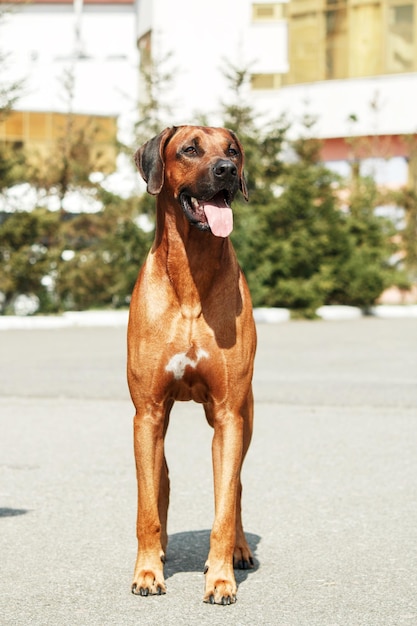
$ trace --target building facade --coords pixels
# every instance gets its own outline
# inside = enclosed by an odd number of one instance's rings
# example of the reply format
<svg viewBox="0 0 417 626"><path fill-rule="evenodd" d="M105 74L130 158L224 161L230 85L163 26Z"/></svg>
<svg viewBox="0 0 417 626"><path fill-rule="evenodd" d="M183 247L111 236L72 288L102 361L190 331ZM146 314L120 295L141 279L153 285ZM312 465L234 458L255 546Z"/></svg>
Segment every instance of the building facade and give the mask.
<svg viewBox="0 0 417 626"><path fill-rule="evenodd" d="M369 163L381 184L403 185L415 167L417 136L414 96L417 92L417 0L293 0L277 2L261 2L256 0L34 0L29 3L11 0L13 10L5 16L1 29L1 50L12 53L10 68L14 78L25 78L24 92L18 103L18 109L29 112L64 113L70 108L74 113L118 117L119 132L128 140L139 99L145 97L139 69L145 70L152 59L171 78L162 96L167 106L166 124L182 124L205 118L212 123L221 123L220 105L229 99L227 75L232 67L250 70L251 80L246 96L258 112L260 121L265 117L276 118L284 113L291 121L293 134L303 132L302 119L306 114L317 119L314 134L323 140L323 158L343 172L349 162L358 158ZM64 76L71 71L74 81L70 98L64 87Z"/></svg>
<svg viewBox="0 0 417 626"><path fill-rule="evenodd" d="M129 115L137 104L137 77L138 55L136 43L136 5L134 0L34 0L28 2L10 0L7 11L3 13L0 25L0 40L1 52L7 55L6 67L2 67L2 78L22 81L23 86L16 105L17 112L0 126L0 139L35 145L42 153L60 133L63 127L62 116L71 113L77 125L89 122L101 128L97 149L103 150L103 136L108 138L107 152L110 160L112 154L110 142L115 143L114 125L117 118L120 131L129 121Z"/></svg>
<svg viewBox="0 0 417 626"><path fill-rule="evenodd" d="M227 86L223 71L228 65L251 70L251 84L247 96L262 116L275 118L284 113L291 121L294 135L303 132L302 120L307 115L317 119L314 134L323 140L323 158L342 173L347 173L349 161L360 159L382 184L395 186L405 184L414 165L417 140L417 127L412 94L417 93L417 1L413 0L292 0L286 2L260 2L256 0L214 0L197 3L193 0L140 0L138 7L138 40L142 61L150 56L161 59L172 51L172 73L175 78L170 89L170 99L174 106L173 121L180 123L192 119L198 109L215 115L221 101L227 100Z"/></svg>
<svg viewBox="0 0 417 626"><path fill-rule="evenodd" d="M417 56L415 19L417 4L414 0L377 0L373 2L366 0L291 0L288 6L288 17L290 44L289 49L289 63L290 67L286 80L286 84L293 84L326 80L356 78L395 74L402 74L417 71Z"/></svg>
<svg viewBox="0 0 417 626"><path fill-rule="evenodd" d="M169 90L169 99L175 123L184 123L193 119L199 114L209 115L212 120L218 115L220 102L228 97L227 91L228 83L226 76L231 67L250 67L255 90L265 87L274 91L280 86L280 77L288 72L287 50L288 46L287 23L284 15L285 3L267 5L247 0L214 0L198 2L191 0L140 0L138 6L138 43L142 64L147 62L150 56L158 63L169 67L173 78Z"/></svg>

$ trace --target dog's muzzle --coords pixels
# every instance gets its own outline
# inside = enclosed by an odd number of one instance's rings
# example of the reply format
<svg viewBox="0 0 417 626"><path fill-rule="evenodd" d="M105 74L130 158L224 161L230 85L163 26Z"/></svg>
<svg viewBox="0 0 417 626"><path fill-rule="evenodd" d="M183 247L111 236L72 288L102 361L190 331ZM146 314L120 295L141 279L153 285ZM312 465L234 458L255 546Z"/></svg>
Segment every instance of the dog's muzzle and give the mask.
<svg viewBox="0 0 417 626"><path fill-rule="evenodd" d="M213 183L212 187L217 188L217 191L211 196L207 192L198 197L184 190L180 195L180 201L184 212L191 224L204 231L210 231L215 235L223 238L229 236L233 228L233 215L231 207L231 203L238 188L238 169L232 161L225 159L218 159L212 167L211 171ZM225 187L219 189L222 184Z"/></svg>
<svg viewBox="0 0 417 626"><path fill-rule="evenodd" d="M208 200L204 200L182 193L180 195L180 199L181 205L186 216L192 225L203 231L210 231L215 235L223 238L229 236L233 228L233 215L229 199L229 193L225 190L221 190Z"/></svg>

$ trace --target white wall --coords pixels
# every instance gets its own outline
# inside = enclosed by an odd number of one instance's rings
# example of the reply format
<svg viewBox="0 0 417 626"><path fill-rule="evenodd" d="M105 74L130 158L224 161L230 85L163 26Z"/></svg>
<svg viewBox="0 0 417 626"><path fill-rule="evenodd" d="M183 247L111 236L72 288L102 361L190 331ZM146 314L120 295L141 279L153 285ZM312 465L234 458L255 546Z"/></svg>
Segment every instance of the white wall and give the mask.
<svg viewBox="0 0 417 626"><path fill-rule="evenodd" d="M413 95L417 93L417 73L317 82L284 87L277 92L258 92L254 97L260 110L270 113L272 111L277 114L284 112L297 123L292 132L300 131L299 122L306 113L317 116L318 120L314 132L320 138L376 134L405 134L417 132L417 118L415 114L415 100ZM354 122L348 119L352 114L358 119Z"/></svg>
<svg viewBox="0 0 417 626"><path fill-rule="evenodd" d="M28 4L15 8L12 14L7 15L1 28L1 49L10 53L9 73L12 78L21 78L25 80L24 95L18 102L18 109L67 111L62 80L64 70L72 68L75 74L75 93L73 107L76 112L103 114L127 114L137 100L137 73L138 57L136 45L136 18L134 6L84 6L81 22L81 42L86 59L74 59L76 17L72 5L34 5Z"/></svg>
<svg viewBox="0 0 417 626"><path fill-rule="evenodd" d="M274 23L251 24L244 40L245 57L253 73L284 73L288 71L287 48L288 50L288 29L285 21Z"/></svg>
<svg viewBox="0 0 417 626"><path fill-rule="evenodd" d="M254 0L139 0L137 12L134 5L84 5L81 24L81 41L86 59L74 61L76 15L72 5L26 4L14 8L0 26L0 50L11 52L10 78L26 78L25 93L18 103L20 109L66 111L62 82L63 70L73 67L76 75L74 109L80 112L104 114L120 114L127 119L136 106L138 83L136 38L152 28L155 55L160 58L167 52L174 53L170 62L173 76L172 86L165 98L175 111L168 123L184 123L193 118L196 111L212 115L219 111L219 103L230 97L223 73L229 63L241 68L249 66L253 73L285 72L287 67L287 28L284 21L272 24L251 22L251 6ZM258 109L272 118L285 111L292 119L299 120L306 111L318 117L317 132L320 137L327 137L353 134L386 133L400 134L417 132L417 125L413 95L417 93L417 73L341 81L330 81L286 87L276 91L260 91L247 94ZM358 118L356 123L349 122L348 117L353 114ZM371 101L377 100L377 110L371 108Z"/></svg>
<svg viewBox="0 0 417 626"><path fill-rule="evenodd" d="M174 108L173 123L189 122L196 110L211 113L219 111L219 103L230 98L222 71L228 61L240 68L249 67L252 73L285 73L288 67L287 50L287 26L285 22L265 23L251 21L251 6L256 0L139 0L139 35L149 30L152 25L154 51L157 58L168 52L173 52L172 67L173 83L167 98ZM321 138L365 134L400 134L417 132L414 97L417 92L417 73L311 83L284 87L278 90L248 91L247 95L260 113L273 118L285 112L294 123L293 134L300 132L299 122L306 113L317 116L318 120L315 131ZM358 121L353 123L347 118L354 114ZM371 103L376 101L377 107L372 109Z"/></svg>
<svg viewBox="0 0 417 626"><path fill-rule="evenodd" d="M220 102L228 98L227 82L223 73L231 64L241 69L248 67L254 73L283 72L287 67L287 27L283 21L272 24L252 24L251 19L251 0L139 0L139 36L143 35L152 27L152 46L155 59L164 58L166 54L172 53L171 66L174 79L169 94L169 102L174 110L173 123L185 123L194 118L195 112L211 114L210 119L221 121L218 115Z"/></svg>

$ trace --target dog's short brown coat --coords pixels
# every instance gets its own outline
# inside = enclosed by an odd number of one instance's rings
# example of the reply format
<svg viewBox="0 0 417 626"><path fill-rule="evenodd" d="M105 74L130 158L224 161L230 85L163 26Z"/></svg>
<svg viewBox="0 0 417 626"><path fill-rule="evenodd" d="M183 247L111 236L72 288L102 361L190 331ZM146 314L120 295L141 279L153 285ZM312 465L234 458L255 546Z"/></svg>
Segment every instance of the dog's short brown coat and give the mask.
<svg viewBox="0 0 417 626"><path fill-rule="evenodd" d="M138 552L132 588L133 593L142 595L166 593L163 568L167 543L167 515L169 495L168 469L164 453L164 439L172 406L175 400L193 400L203 404L207 420L214 429L212 448L215 498L215 515L206 565L204 601L229 605L235 601L237 591L233 567L246 568L253 566L253 558L244 534L241 519L241 467L251 439L253 419L252 377L256 338L250 295L229 237L214 236L203 211L205 204L224 195L226 211L238 189L247 197L243 168L243 150L236 136L228 130L217 128L182 126L167 129L140 148L134 157L150 193L157 196L157 218L154 244L140 273L132 296L128 330L128 382L136 413L134 420L134 442L138 488L137 536Z"/></svg>

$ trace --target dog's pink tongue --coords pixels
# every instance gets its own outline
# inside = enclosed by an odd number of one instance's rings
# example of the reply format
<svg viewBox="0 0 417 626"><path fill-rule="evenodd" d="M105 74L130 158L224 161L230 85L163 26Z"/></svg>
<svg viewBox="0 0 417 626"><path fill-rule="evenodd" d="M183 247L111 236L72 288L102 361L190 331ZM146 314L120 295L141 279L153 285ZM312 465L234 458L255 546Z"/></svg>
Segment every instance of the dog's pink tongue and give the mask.
<svg viewBox="0 0 417 626"><path fill-rule="evenodd" d="M229 236L233 229L233 216L232 209L223 202L218 204L213 204L211 200L211 203L204 204L204 211L211 230L214 235L225 238L225 237Z"/></svg>

